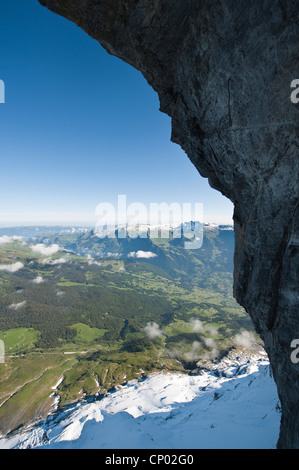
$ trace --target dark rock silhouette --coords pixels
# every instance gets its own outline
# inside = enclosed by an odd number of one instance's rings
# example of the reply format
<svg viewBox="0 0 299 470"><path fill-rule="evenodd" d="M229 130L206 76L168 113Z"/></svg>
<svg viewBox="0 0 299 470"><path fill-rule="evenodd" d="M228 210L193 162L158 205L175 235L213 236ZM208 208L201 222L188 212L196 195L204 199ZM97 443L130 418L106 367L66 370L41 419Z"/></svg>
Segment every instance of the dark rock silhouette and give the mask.
<svg viewBox="0 0 299 470"><path fill-rule="evenodd" d="M299 336L299 275L298 142L299 104L291 100L291 82L299 77L298 41L299 35L297 0L133 0L39 0L42 5L74 22L102 44L109 53L117 56L141 71L148 82L159 95L161 110L172 117L172 140L182 147L201 175L208 178L211 186L220 191L234 203L235 251L234 292L237 300L250 314L257 330L263 339L270 359L282 407L282 419L278 448L299 448L299 365L291 361L291 342Z"/></svg>

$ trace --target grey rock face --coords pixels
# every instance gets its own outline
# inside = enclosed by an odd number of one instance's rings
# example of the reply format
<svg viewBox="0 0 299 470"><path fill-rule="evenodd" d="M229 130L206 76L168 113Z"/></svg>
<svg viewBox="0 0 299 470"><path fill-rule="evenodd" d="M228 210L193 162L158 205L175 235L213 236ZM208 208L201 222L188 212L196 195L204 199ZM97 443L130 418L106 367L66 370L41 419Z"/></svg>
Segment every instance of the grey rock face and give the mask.
<svg viewBox="0 0 299 470"><path fill-rule="evenodd" d="M282 406L282 420L278 448L299 448L299 365L291 361L291 341L299 336L299 211L298 207L299 143L299 105L291 101L291 82L299 77L299 51L298 0L121 0L39 0L42 5L74 22L102 44L109 53L119 57L141 71L149 83L159 95L161 110L172 117L172 140L181 146L202 176L207 177L211 185L233 201L236 246L235 255L234 292L237 300L250 314L257 330L262 336L270 359Z"/></svg>

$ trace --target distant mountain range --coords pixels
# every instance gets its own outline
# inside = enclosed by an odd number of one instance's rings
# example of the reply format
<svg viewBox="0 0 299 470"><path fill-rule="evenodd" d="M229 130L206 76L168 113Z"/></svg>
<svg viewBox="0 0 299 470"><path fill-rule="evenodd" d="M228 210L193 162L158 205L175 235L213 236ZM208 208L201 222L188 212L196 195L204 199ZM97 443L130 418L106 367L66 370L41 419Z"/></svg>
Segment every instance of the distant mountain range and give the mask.
<svg viewBox="0 0 299 470"><path fill-rule="evenodd" d="M91 228L85 227L80 227L58 226L14 226L10 227L0 227L0 237L5 235L8 236L21 236L24 240L28 240L33 238L42 236L43 234L50 233L54 234L63 233L84 233L92 229Z"/></svg>
<svg viewBox="0 0 299 470"><path fill-rule="evenodd" d="M222 273L223 278L232 280L234 243L234 234L232 226L220 226L206 225L198 227L193 231L195 224L191 227L189 223L171 227L168 238L159 237L152 237L149 226L141 226L137 228L139 236L133 238L124 232L124 226L107 231L108 236L103 237L92 230L77 227L60 227L60 231L54 233L50 232L39 235L40 228L35 232L34 243L57 244L66 251L85 256L90 256L97 260L105 259L124 259L128 262L138 260L158 267L170 275L180 278L192 276L194 281L200 280L205 281L212 275ZM195 232L197 239L201 239L197 249L184 249L186 241L190 242L191 237ZM133 231L133 227L127 227L127 232ZM165 227L154 227L158 229L165 229ZM177 237L180 230L181 238Z"/></svg>
<svg viewBox="0 0 299 470"><path fill-rule="evenodd" d="M33 225L28 226L22 226L0 227L0 237L4 235L9 236L21 236L26 240L32 238L39 237L45 234L64 234L85 233L89 232L94 229L89 226L75 226L45 225ZM217 229L222 230L233 230L233 226L227 225L204 224L203 226L204 230L213 230ZM143 232L147 231L152 226L148 225L142 224L139 226L139 230ZM190 225L190 223L181 224L182 230L186 232L187 229ZM171 226L172 229L176 229L180 226L176 224ZM121 231L125 226L123 225L116 228ZM115 230L113 227L107 228L111 231ZM158 226L154 226L157 227L162 228L167 226ZM199 222L194 222L197 224Z"/></svg>

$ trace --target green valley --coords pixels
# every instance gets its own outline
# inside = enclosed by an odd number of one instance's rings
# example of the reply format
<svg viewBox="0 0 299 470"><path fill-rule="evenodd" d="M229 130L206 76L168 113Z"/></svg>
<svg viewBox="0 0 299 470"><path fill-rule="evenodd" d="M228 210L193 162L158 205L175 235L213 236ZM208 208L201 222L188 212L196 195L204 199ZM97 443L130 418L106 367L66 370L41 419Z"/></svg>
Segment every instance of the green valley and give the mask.
<svg viewBox="0 0 299 470"><path fill-rule="evenodd" d="M101 240L92 231L76 234L48 234L34 240L11 240L0 245L0 338L5 344L5 363L0 365L0 432L4 434L35 419L44 418L56 402L61 407L95 394L102 394L122 383L150 372L161 370L194 370L206 360L217 359L234 346L234 337L245 329L253 334L253 327L249 317L232 297L233 232L224 228L205 229L203 245L199 250L184 250L183 239L118 238Z"/></svg>

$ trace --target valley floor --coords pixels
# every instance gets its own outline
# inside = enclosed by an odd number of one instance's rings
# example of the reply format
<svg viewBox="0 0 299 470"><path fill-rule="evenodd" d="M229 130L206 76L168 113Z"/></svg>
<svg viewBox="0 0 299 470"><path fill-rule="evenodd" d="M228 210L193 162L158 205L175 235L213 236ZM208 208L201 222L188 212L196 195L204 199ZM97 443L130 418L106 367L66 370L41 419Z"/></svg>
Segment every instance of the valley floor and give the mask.
<svg viewBox="0 0 299 470"><path fill-rule="evenodd" d="M191 375L179 373L159 373L149 376L143 380L133 380L101 399L97 397L74 404L52 414L45 420L0 441L0 448L5 449L18 448L71 449L90 448L107 449L246 449L268 449L275 448L279 433L280 417L280 407L275 384L271 375L267 356L261 353L248 355L236 350L214 367L203 369L199 375Z"/></svg>

